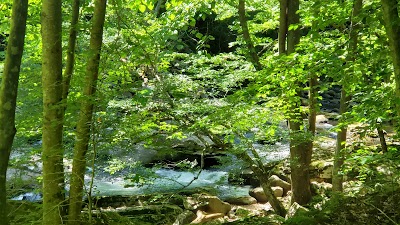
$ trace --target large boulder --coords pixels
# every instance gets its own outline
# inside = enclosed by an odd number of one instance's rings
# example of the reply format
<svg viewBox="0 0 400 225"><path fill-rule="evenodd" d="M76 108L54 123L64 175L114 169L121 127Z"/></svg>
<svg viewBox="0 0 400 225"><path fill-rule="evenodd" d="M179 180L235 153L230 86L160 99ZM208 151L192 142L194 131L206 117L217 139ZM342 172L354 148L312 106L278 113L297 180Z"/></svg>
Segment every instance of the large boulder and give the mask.
<svg viewBox="0 0 400 225"><path fill-rule="evenodd" d="M231 206L229 203L221 201L218 197L214 196L204 195L198 195L200 196L195 196L186 198L183 203L185 208L186 209L194 211L195 210L200 210L207 213L221 213L225 215L226 214L231 210Z"/></svg>
<svg viewBox="0 0 400 225"><path fill-rule="evenodd" d="M273 187L271 188L273 192L275 197L282 197L284 192L284 191L282 187L276 186L277 187Z"/></svg>
<svg viewBox="0 0 400 225"><path fill-rule="evenodd" d="M244 196L240 197L234 197L226 199L225 201L231 204L238 205L249 205L256 204L257 202L257 201L254 197L248 196Z"/></svg>
<svg viewBox="0 0 400 225"><path fill-rule="evenodd" d="M249 192L249 195L253 197L259 202L263 203L268 202L268 197L266 196L262 187L258 187L253 189L252 188ZM271 188L273 192L276 197L282 197L284 192L282 187L271 187Z"/></svg>
<svg viewBox="0 0 400 225"><path fill-rule="evenodd" d="M226 214L231 210L231 206L229 203L221 201L218 197L214 196L201 196L199 199L204 202L207 202L207 204L200 208L205 212L210 213L221 213L225 215Z"/></svg>
<svg viewBox="0 0 400 225"><path fill-rule="evenodd" d="M249 190L249 195L253 197L259 202L264 203L268 201L268 199L264 192L264 191L262 187L259 187Z"/></svg>
<svg viewBox="0 0 400 225"><path fill-rule="evenodd" d="M291 185L290 183L283 180L276 175L272 175L269 179L269 181L271 185L271 186L275 186L283 188L283 192L286 193L291 190Z"/></svg>

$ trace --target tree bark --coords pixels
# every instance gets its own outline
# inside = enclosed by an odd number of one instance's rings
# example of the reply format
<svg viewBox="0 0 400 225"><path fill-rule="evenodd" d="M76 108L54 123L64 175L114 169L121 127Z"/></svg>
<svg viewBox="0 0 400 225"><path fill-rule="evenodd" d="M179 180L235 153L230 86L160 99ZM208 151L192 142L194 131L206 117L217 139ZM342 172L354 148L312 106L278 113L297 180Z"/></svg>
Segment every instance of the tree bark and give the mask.
<svg viewBox="0 0 400 225"><path fill-rule="evenodd" d="M43 150L42 154L43 166L43 225L51 225L63 224L63 209L62 211L65 196L64 183L63 156L63 148L62 144L63 128L62 82L62 23L61 0L43 0L42 5L41 26L42 24L42 74L43 96L43 118L42 141Z"/></svg>
<svg viewBox="0 0 400 225"><path fill-rule="evenodd" d="M67 102L67 98L69 91L70 83L72 76L74 68L75 58L75 52L77 35L78 27L79 12L80 4L80 0L75 0L73 1L72 12L71 23L70 27L68 44L67 56L66 65L64 73L63 84L63 95L62 95L64 102L65 107L63 108L66 108Z"/></svg>
<svg viewBox="0 0 400 225"><path fill-rule="evenodd" d="M166 0L158 0L155 8L154 9L154 15L157 17L159 17L163 11L163 10L165 7Z"/></svg>
<svg viewBox="0 0 400 225"><path fill-rule="evenodd" d="M342 127L337 133L337 140L336 145L332 178L333 191L342 192L343 190L343 175L339 172L344 162L344 158L343 149L345 148L347 136L347 127ZM358 17L362 9L362 0L355 0L353 6L351 22L351 28L349 38L349 56L348 61L355 62L355 56L357 52L358 32L360 25L358 24L362 21ZM344 114L347 112L348 102L352 96L348 96L346 90L348 86L344 81L342 85L339 114L340 113L341 116L338 124L345 122ZM343 78L346 82L346 77Z"/></svg>
<svg viewBox="0 0 400 225"><path fill-rule="evenodd" d="M85 86L83 92L84 98L81 103L79 118L77 126L76 138L76 142L74 150L73 166L72 171L71 178L69 206L68 224L80 224L80 215L82 207L82 202L84 179L86 164L86 155L88 148L93 110L95 100L96 84L97 83L99 66L103 32L103 28L105 19L106 5L106 0L96 0L95 4L91 34L89 52L89 57L86 68Z"/></svg>
<svg viewBox="0 0 400 225"><path fill-rule="evenodd" d="M343 176L340 172L340 169L344 162L344 158L343 151L345 147L346 143L347 135L347 129L348 128L344 127L337 132L336 145L334 161L332 179L332 189L333 191L342 192L343 190ZM340 104L339 114L342 115L347 112L347 102L348 100L346 92L344 87L342 85ZM339 122L340 123L345 121L341 118Z"/></svg>
<svg viewBox="0 0 400 225"><path fill-rule="evenodd" d="M302 131L301 126L303 121L300 110L300 103L299 100L292 103L292 110L290 113L290 160L291 173L292 189L292 201L299 203L301 205L307 204L311 199L310 179L309 172L309 165L311 160L312 146L312 139L308 136L307 131ZM288 1L287 10L287 26L299 24L300 18L297 12L299 9L299 0L294 0L292 1ZM295 52L295 48L300 40L300 32L298 28L288 30L287 37L287 54L291 54ZM300 85L299 82L296 86L298 99L300 99ZM315 119L310 118L312 122ZM309 125L309 129L313 127Z"/></svg>
<svg viewBox="0 0 400 225"><path fill-rule="evenodd" d="M381 147L382 149L382 153L387 153L388 151L386 142L385 137L385 133L382 128L382 125L380 124L378 124L378 126L377 130L380 141Z"/></svg>
<svg viewBox="0 0 400 225"><path fill-rule="evenodd" d="M271 187L270 180L269 182L270 173L264 170L263 167L262 163L258 162L253 162L256 160L254 160L245 152L242 153L238 155L238 157L245 161L248 165L252 165L251 168L254 173L260 181L262 187L265 194L266 195L271 206L277 214L283 217L285 217L287 212L283 205L277 198L274 194Z"/></svg>
<svg viewBox="0 0 400 225"><path fill-rule="evenodd" d="M396 107L397 115L400 116L400 104L398 103L400 99L400 41L399 43L400 37L400 20L398 10L398 0L381 0L382 4L383 16L385 23L386 33L388 37L390 50L391 50L392 59L394 68L395 81L396 85ZM399 123L395 124L398 130L400 126Z"/></svg>
<svg viewBox="0 0 400 225"><path fill-rule="evenodd" d="M248 27L246 15L245 6L245 0L239 0L238 10L240 25L241 25L243 37L246 43L247 49L250 56L250 59L256 70L261 70L262 68L255 48L251 39Z"/></svg>
<svg viewBox="0 0 400 225"><path fill-rule="evenodd" d="M7 210L6 175L11 149L16 131L15 124L15 119L16 103L20 70L24 44L24 40L26 28L27 11L28 5L28 0L14 0L13 3L11 19L11 27L7 49L0 91L0 220L2 224L7 225L9 224L7 216L8 212Z"/></svg>
<svg viewBox="0 0 400 225"><path fill-rule="evenodd" d="M286 44L288 28L287 21L287 14L288 0L280 0L280 10L279 33L278 37L279 47L279 55L286 54Z"/></svg>

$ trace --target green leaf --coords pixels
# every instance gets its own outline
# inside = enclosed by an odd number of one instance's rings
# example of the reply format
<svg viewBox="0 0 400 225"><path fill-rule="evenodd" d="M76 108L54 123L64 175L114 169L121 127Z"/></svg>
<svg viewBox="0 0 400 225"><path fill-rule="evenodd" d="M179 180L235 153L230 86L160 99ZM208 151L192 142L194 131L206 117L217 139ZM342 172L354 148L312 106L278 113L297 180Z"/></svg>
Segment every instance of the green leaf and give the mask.
<svg viewBox="0 0 400 225"><path fill-rule="evenodd" d="M147 7L145 5L141 4L140 6L139 4L139 11L143 13L146 11Z"/></svg>
<svg viewBox="0 0 400 225"><path fill-rule="evenodd" d="M204 35L200 33L196 33L195 37L196 35L196 38L201 39L203 36Z"/></svg>

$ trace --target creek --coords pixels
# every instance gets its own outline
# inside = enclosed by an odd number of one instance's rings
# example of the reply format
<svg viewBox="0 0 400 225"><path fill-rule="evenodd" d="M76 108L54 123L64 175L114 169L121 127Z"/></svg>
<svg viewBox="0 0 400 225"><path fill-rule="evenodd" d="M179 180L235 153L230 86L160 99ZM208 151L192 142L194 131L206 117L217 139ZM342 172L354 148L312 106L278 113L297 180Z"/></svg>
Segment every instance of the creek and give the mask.
<svg viewBox="0 0 400 225"><path fill-rule="evenodd" d="M193 172L170 169L153 169L153 175L150 181L142 185L133 185L129 180L125 180L123 175L111 175L102 171L96 171L97 174L93 180L93 196L113 196L122 195L126 196L146 194L164 193L180 191L200 191L203 189L213 192L222 199L237 197L247 196L251 185L239 185L231 184L228 179L230 171L234 169L244 169L237 167L241 165L240 160L232 155L232 163L220 168L191 171ZM289 156L289 147L287 143L278 143L271 145L254 144L253 146L264 160L264 163L272 161L281 160ZM12 198L15 200L22 200L41 201L40 194L29 192ZM86 190L88 189L91 179L89 170L85 177ZM38 171L42 171L40 167Z"/></svg>

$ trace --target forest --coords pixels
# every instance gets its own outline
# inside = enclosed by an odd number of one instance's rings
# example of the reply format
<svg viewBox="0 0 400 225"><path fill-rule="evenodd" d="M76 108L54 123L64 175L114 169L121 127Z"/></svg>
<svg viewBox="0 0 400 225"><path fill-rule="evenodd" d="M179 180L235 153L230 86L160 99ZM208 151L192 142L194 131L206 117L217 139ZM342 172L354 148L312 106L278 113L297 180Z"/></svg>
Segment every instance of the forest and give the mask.
<svg viewBox="0 0 400 225"><path fill-rule="evenodd" d="M78 225L83 224L104 225L131 224L136 225L231 224L314 225L400 224L400 117L400 0L71 0L1 0L0 8L0 225Z"/></svg>

